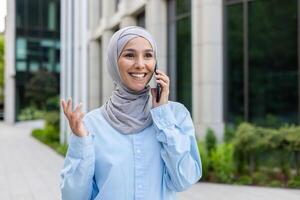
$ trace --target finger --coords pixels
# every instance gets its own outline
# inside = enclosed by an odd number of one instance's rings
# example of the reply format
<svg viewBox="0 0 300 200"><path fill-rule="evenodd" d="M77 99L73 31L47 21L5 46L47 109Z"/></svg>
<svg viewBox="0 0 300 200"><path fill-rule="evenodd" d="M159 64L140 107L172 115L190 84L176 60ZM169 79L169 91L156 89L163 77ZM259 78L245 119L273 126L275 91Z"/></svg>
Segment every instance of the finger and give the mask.
<svg viewBox="0 0 300 200"><path fill-rule="evenodd" d="M165 75L160 75L162 74L154 76L157 78L155 79L161 79L166 82L169 83L169 77Z"/></svg>
<svg viewBox="0 0 300 200"><path fill-rule="evenodd" d="M66 108L67 113L71 113L72 111L72 100L70 97L67 102L67 110Z"/></svg>
<svg viewBox="0 0 300 200"><path fill-rule="evenodd" d="M157 80L157 83L161 84L163 90L169 89L168 88L168 84L161 80Z"/></svg>
<svg viewBox="0 0 300 200"><path fill-rule="evenodd" d="M81 101L76 107L74 111L75 112L80 112L83 104L82 103Z"/></svg>
<svg viewBox="0 0 300 200"><path fill-rule="evenodd" d="M63 112L66 113L66 109L67 105L64 99L63 100L62 98L61 103L63 110Z"/></svg>
<svg viewBox="0 0 300 200"><path fill-rule="evenodd" d="M81 120L84 116L84 113L81 112L80 117Z"/></svg>

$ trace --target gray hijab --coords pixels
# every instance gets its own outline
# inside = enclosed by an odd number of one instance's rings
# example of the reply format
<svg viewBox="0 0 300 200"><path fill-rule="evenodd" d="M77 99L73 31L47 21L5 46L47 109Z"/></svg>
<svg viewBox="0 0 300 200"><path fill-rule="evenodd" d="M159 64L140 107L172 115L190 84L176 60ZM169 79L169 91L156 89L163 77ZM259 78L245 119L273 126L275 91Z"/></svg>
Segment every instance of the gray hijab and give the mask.
<svg viewBox="0 0 300 200"><path fill-rule="evenodd" d="M133 91L126 87L122 82L119 71L118 64L118 60L121 53L126 44L132 39L138 37L142 37L149 41L153 49L156 58L157 47L154 39L150 33L143 28L135 26L132 26L121 29L114 34L111 39L108 46L108 54L107 65L109 73L111 77L116 85L116 87L108 101L102 106L101 111L105 119L116 129L123 134L132 134L137 133L141 131L147 127L152 124L152 120L150 112L151 105L150 104L150 97L149 93L150 87L148 84L142 91Z"/></svg>

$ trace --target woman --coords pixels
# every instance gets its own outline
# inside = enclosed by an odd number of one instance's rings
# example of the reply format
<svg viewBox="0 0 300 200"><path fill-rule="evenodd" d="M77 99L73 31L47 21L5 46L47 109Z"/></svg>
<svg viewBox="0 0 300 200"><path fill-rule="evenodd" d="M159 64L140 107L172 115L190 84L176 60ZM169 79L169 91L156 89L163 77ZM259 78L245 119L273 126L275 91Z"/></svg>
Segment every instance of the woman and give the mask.
<svg viewBox="0 0 300 200"><path fill-rule="evenodd" d="M156 80L161 86L161 97L156 103L156 89L152 89L148 84L154 73L157 51L155 41L148 31L140 27L130 26L116 32L111 39L108 48L108 70L116 85L111 97L103 106L90 112L84 116L81 110L81 103L72 111L72 103L70 99L66 102L62 100L63 109L73 133L70 139L69 148L61 175L62 179L61 186L63 200L165 200L175 200L175 193L186 189L200 179L202 173L201 163L195 138L193 122L187 109L180 103L168 101L169 91L169 77L161 71L157 70L155 76ZM152 99L148 95L151 88Z"/></svg>

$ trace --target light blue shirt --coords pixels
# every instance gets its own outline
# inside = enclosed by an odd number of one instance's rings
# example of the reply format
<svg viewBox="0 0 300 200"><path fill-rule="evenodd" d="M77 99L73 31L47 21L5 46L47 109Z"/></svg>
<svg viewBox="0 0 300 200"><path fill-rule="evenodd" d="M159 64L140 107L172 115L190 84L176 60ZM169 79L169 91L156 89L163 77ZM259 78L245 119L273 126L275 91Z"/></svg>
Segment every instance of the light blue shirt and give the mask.
<svg viewBox="0 0 300 200"><path fill-rule="evenodd" d="M192 120L189 112L182 104L174 102L170 102L152 109L151 113L153 120L153 124L136 134L132 134L128 135L122 134L112 127L101 114L100 108L94 110L90 112L84 117L83 121L89 133L87 137L78 137L73 134L71 135L68 151L61 174L62 179L61 183L62 199L65 200L176 200L175 194L186 189L199 180L202 174L201 162L195 137L195 132Z"/></svg>

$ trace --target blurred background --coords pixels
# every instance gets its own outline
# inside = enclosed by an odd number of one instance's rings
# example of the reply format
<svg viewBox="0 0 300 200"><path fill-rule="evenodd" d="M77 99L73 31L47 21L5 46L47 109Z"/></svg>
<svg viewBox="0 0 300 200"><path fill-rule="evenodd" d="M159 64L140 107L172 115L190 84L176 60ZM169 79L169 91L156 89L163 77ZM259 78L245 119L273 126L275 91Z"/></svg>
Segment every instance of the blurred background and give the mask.
<svg viewBox="0 0 300 200"><path fill-rule="evenodd" d="M32 135L64 155L66 151L70 130L59 107L59 99L72 97L74 104L83 103L85 112L100 106L109 98L114 87L106 67L106 48L113 33L123 27L134 25L145 27L153 34L158 44L158 67L168 74L171 80L170 100L183 103L190 111L195 125L204 172L203 180L213 182L281 187L300 188L300 78L300 0L116 0L88 0L84 1L62 0L1 0L0 45L0 118L7 124L13 124L20 121L40 119L46 120L44 128L33 130Z"/></svg>

